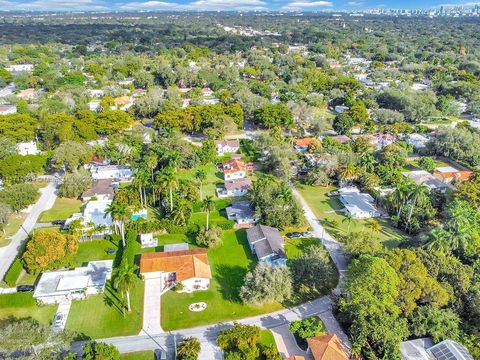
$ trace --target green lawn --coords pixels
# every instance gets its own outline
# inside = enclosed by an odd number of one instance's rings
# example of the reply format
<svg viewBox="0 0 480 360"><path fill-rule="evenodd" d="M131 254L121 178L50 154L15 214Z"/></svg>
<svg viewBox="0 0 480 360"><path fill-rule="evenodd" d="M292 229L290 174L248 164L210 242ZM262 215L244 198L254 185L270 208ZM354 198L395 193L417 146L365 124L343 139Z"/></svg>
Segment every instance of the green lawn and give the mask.
<svg viewBox="0 0 480 360"><path fill-rule="evenodd" d="M223 245L209 251L209 261L213 276L209 289L205 291L198 291L189 294L170 291L162 296L161 316L162 328L167 331L238 319L270 312L281 309L281 304L270 304L257 307L244 305L239 298L238 293L246 273L254 267L256 260L249 248L246 239L246 234L244 230L229 230L224 232L224 238ZM187 307L194 302L206 302L208 307L204 312L190 312Z"/></svg>
<svg viewBox="0 0 480 360"><path fill-rule="evenodd" d="M74 301L67 321L66 328L86 337L94 339L116 336L135 335L139 333L142 326L144 285L140 278L131 292L131 296L132 312L128 314L124 317L120 308L121 296L112 288L111 283L107 283L107 287L104 294L91 296L85 300Z"/></svg>
<svg viewBox="0 0 480 360"><path fill-rule="evenodd" d="M75 213L81 212L82 201L76 199L62 198L57 198L52 208L42 213L39 219L39 222L50 222L56 220L65 220Z"/></svg>
<svg viewBox="0 0 480 360"><path fill-rule="evenodd" d="M154 352L152 351L142 351L138 352L135 352L123 354L121 354L120 359L125 360L155 360L154 357Z"/></svg>
<svg viewBox="0 0 480 360"><path fill-rule="evenodd" d="M15 293L13 294L8 294L0 295L0 319L5 319L9 317L21 318L30 317L38 321L43 324L49 324L52 320L57 308L57 305L49 305L37 306L35 299L32 297L33 293Z"/></svg>
<svg viewBox="0 0 480 360"><path fill-rule="evenodd" d="M321 222L330 235L337 239L341 235L345 235L349 232L362 231L370 231L367 226L369 219L363 219L353 220L349 225L347 219L341 211L343 207L337 197L330 198L326 195L329 191L334 190L333 186L328 188L316 186L299 185L298 189L302 196L307 202L314 213ZM404 240L408 239L407 235L399 230L394 228L388 219L377 218L383 229L378 233L378 237L386 247L391 248L395 247Z"/></svg>
<svg viewBox="0 0 480 360"><path fill-rule="evenodd" d="M77 267L82 266L91 261L103 260L114 259L116 254L108 254L107 251L109 248L117 250L119 245L109 240L92 240L81 242L79 245L78 251L74 259L74 265Z"/></svg>
<svg viewBox="0 0 480 360"><path fill-rule="evenodd" d="M303 253L308 247L321 244L320 240L316 238L301 238L297 239L286 239L285 250L286 254L289 259L293 259L297 257Z"/></svg>
<svg viewBox="0 0 480 360"><path fill-rule="evenodd" d="M10 217L8 222L5 228L5 232L0 232L0 247L7 246L10 242L10 237L17 233L17 232L20 228L28 214L23 212L19 212L21 213L13 213Z"/></svg>
<svg viewBox="0 0 480 360"><path fill-rule="evenodd" d="M274 346L276 349L276 345L275 340L271 331L269 330L261 330L261 336L259 342L260 345L267 346Z"/></svg>
<svg viewBox="0 0 480 360"><path fill-rule="evenodd" d="M206 173L206 179L203 184L203 193L204 197L209 196L216 197L215 189L223 183L223 173L219 170L218 170L214 164L208 164L208 165L196 167L196 168L188 170L179 170L179 178L191 180L196 182L195 175L196 171L200 169L204 170ZM200 187L199 183L197 187Z"/></svg>

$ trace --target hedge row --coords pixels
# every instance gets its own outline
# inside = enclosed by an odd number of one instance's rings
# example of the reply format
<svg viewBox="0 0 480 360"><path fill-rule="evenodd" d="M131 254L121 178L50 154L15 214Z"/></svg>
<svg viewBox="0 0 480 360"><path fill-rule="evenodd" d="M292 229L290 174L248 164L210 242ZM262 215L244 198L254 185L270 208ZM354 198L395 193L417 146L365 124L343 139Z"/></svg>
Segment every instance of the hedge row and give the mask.
<svg viewBox="0 0 480 360"><path fill-rule="evenodd" d="M21 260L17 257L12 264L8 270L5 275L4 280L7 285L11 287L15 287L18 279L23 269L23 266Z"/></svg>

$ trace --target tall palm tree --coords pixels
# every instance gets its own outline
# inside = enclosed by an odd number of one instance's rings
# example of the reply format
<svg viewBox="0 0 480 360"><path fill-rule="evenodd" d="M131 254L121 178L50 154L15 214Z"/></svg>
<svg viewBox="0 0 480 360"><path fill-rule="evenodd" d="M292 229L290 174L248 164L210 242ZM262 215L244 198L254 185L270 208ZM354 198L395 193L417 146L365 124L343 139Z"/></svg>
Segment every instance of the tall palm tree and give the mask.
<svg viewBox="0 0 480 360"><path fill-rule="evenodd" d="M197 180L200 184L200 200L204 201L203 200L203 183L206 179L207 175L204 169L198 169L195 174L196 181Z"/></svg>
<svg viewBox="0 0 480 360"><path fill-rule="evenodd" d="M126 295L127 305L127 311L130 312L131 310L130 293L130 289L135 286L135 281L137 277L136 272L138 268L135 264L129 264L125 262L117 271L114 277L114 281L113 282L114 288L121 292L121 293Z"/></svg>
<svg viewBox="0 0 480 360"><path fill-rule="evenodd" d="M347 213L342 221L342 222L346 222L348 227L348 232L350 232L350 228L352 224L352 223L356 223L357 221L351 214Z"/></svg>
<svg viewBox="0 0 480 360"><path fill-rule="evenodd" d="M448 233L444 229L440 228L435 228L429 232L430 238L426 245L427 249L432 250L440 250L448 252L452 249L452 245L450 242L450 237Z"/></svg>
<svg viewBox="0 0 480 360"><path fill-rule="evenodd" d="M429 192L429 188L426 185L422 184L420 185L416 185L412 186L409 196L409 203L410 207L409 212L407 219L407 226L411 225L410 224L412 215L415 207L423 202L427 197Z"/></svg>
<svg viewBox="0 0 480 360"><path fill-rule="evenodd" d="M112 201L106 210L106 214L110 215L114 223L115 227L119 229L122 239L123 248L125 245L125 224L130 218L131 214L130 210L126 204Z"/></svg>
<svg viewBox="0 0 480 360"><path fill-rule="evenodd" d="M341 179L347 181L347 183L351 182L353 180L357 177L358 172L357 168L351 160L344 165L339 174Z"/></svg>
<svg viewBox="0 0 480 360"><path fill-rule="evenodd" d="M179 200L174 212L173 220L176 225L185 225L188 217L190 213L189 204L188 200L183 199Z"/></svg>
<svg viewBox="0 0 480 360"><path fill-rule="evenodd" d="M155 194L154 183L155 185L154 176L154 171L155 169L158 165L158 158L155 154L151 154L151 155L147 157L146 162L147 167L150 169L150 176L151 186L153 201L153 205L155 205Z"/></svg>
<svg viewBox="0 0 480 360"><path fill-rule="evenodd" d="M210 212L214 210L215 208L215 204L212 198L212 196L208 196L203 200L202 204L202 208L206 213L206 230L210 229L209 228L209 218Z"/></svg>
<svg viewBox="0 0 480 360"><path fill-rule="evenodd" d="M170 207L170 211L173 211L173 190L177 188L178 186L178 181L175 168L171 167L168 167L163 170L161 178L161 183L162 183L164 187L169 189Z"/></svg>

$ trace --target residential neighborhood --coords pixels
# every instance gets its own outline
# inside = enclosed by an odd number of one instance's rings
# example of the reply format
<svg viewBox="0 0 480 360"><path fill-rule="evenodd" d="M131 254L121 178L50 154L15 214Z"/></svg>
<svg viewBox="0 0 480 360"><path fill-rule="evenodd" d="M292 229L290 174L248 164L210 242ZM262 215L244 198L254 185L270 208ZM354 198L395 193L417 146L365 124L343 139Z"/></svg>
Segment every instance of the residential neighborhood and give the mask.
<svg viewBox="0 0 480 360"><path fill-rule="evenodd" d="M93 0L78 4L23 2L14 7L5 1L0 16L0 359L167 360L379 360L480 360L480 50L479 5L465 4L458 10L391 11L384 7L367 12L368 3L343 5L336 2L276 3L268 0L242 3L134 3Z"/></svg>

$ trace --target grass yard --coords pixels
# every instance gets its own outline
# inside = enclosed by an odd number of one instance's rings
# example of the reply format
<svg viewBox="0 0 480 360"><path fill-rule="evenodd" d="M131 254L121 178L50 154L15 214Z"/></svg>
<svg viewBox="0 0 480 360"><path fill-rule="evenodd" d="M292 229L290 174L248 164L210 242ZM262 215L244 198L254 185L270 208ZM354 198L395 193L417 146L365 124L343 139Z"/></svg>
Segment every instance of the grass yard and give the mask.
<svg viewBox="0 0 480 360"><path fill-rule="evenodd" d="M65 220L75 213L81 212L80 210L82 205L81 201L77 199L63 198L57 198L54 204L51 209L45 211L40 215L39 222L49 222L57 220Z"/></svg>
<svg viewBox="0 0 480 360"><path fill-rule="evenodd" d="M115 254L108 254L107 251L109 248L117 250L119 245L109 240L92 240L81 242L79 245L78 251L74 259L75 266L78 267L84 265L90 261L115 259Z"/></svg>
<svg viewBox="0 0 480 360"><path fill-rule="evenodd" d="M78 301L74 301L67 321L66 328L73 331L77 332L79 335L94 339L116 336L135 335L139 333L142 326L143 303L144 287L143 282L139 279L133 289L131 289L131 297L132 311L124 317L120 307L122 296L113 289L111 283L107 283L107 287L104 294L92 296L84 300Z"/></svg>
<svg viewBox="0 0 480 360"><path fill-rule="evenodd" d="M30 317L43 324L48 324L52 321L57 308L57 305L49 305L37 306L35 299L32 297L33 293L16 293L12 294L8 294L0 295L0 319L5 319L9 317L21 318Z"/></svg>
<svg viewBox="0 0 480 360"><path fill-rule="evenodd" d="M272 333L270 330L261 330L261 336L259 342L260 345L265 346L274 346L276 349L276 343Z"/></svg>
<svg viewBox="0 0 480 360"><path fill-rule="evenodd" d="M135 352L123 354L121 354L120 359L123 360L155 360L153 351L142 351L138 352Z"/></svg>
<svg viewBox="0 0 480 360"><path fill-rule="evenodd" d="M23 212L19 212L21 213L15 213L11 215L7 225L5 228L5 232L0 232L0 247L7 246L10 242L10 237L17 233L17 232L20 228L28 214Z"/></svg>
<svg viewBox="0 0 480 360"><path fill-rule="evenodd" d="M206 172L206 179L203 184L203 196L211 196L215 198L216 194L215 189L221 184L223 184L223 173L219 170L218 170L214 164L208 164L208 165L196 167L196 168L188 170L180 169L178 174L180 179L185 179L197 182L195 178L195 174L197 170L201 169ZM198 185L199 189L200 187L199 183Z"/></svg>
<svg viewBox="0 0 480 360"><path fill-rule="evenodd" d="M238 292L243 283L243 279L246 273L254 267L256 259L249 249L246 238L245 230L229 230L224 232L223 245L209 251L209 261L213 276L209 289L205 291L198 291L189 294L170 291L162 296L161 316L162 328L167 331L238 319L278 310L283 307L279 304L270 304L257 307L244 305L239 299ZM207 309L201 312L190 312L187 307L194 302L207 302Z"/></svg>
<svg viewBox="0 0 480 360"><path fill-rule="evenodd" d="M362 231L370 231L367 226L368 224L368 219L363 219L353 220L349 225L347 219L341 211L343 207L337 197L329 198L326 194L335 188L331 187L327 188L313 186L299 185L298 189L302 196L307 202L314 213L331 236L338 239L340 235L345 235L349 232ZM381 231L377 234L381 242L388 248L394 248L401 242L409 238L407 235L399 230L394 228L388 219L377 218L382 227Z"/></svg>
<svg viewBox="0 0 480 360"><path fill-rule="evenodd" d="M285 247L285 251L289 259L293 259L299 256L309 247L315 245L320 245L321 243L319 239L315 238L299 238L297 239L286 239Z"/></svg>

